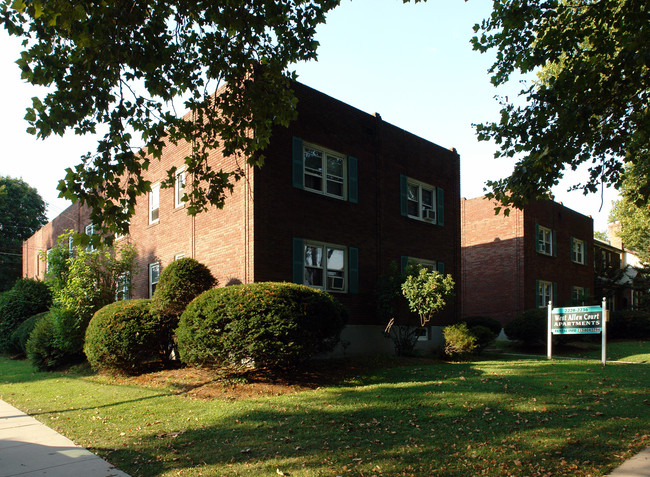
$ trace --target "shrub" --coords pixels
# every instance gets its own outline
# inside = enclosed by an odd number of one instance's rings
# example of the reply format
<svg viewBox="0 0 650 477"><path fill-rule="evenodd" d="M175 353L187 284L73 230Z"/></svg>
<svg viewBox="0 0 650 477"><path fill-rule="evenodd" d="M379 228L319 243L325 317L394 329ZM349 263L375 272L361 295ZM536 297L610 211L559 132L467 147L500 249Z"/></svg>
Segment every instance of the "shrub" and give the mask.
<svg viewBox="0 0 650 477"><path fill-rule="evenodd" d="M77 336L76 340L70 339L74 334L75 326L77 319L73 312L60 308L54 308L37 322L26 343L26 350L27 356L33 365L40 371L47 371L56 369L62 366L83 360L83 355L78 352L78 342L83 340L83 337Z"/></svg>
<svg viewBox="0 0 650 477"><path fill-rule="evenodd" d="M470 331L465 323L458 323L458 324L447 326L443 328L443 334L445 342L445 346L444 348L445 354L451 358L464 358L476 351L478 347L477 343L477 339Z"/></svg>
<svg viewBox="0 0 650 477"><path fill-rule="evenodd" d="M461 321L467 324L468 328L472 329L474 327L478 326L482 326L487 328L491 331L494 336L494 338L498 337L501 331L502 327L501 323L497 320L493 318L484 316L473 316L465 318Z"/></svg>
<svg viewBox="0 0 650 477"><path fill-rule="evenodd" d="M540 308L525 311L504 326L504 331L508 338L512 340L521 342L528 345L542 343L546 342L548 326L548 312L546 308Z"/></svg>
<svg viewBox="0 0 650 477"><path fill-rule="evenodd" d="M29 318L19 325L13 333L12 333L10 345L11 349L15 351L17 359L27 356L26 348L26 344L29 337L38 322L46 316L49 312L43 312Z"/></svg>
<svg viewBox="0 0 650 477"><path fill-rule="evenodd" d="M191 258L183 258L170 263L162 272L152 298L152 305L153 309L167 319L172 320L175 328L181 315L185 308L195 297L217 285L217 281L206 266Z"/></svg>
<svg viewBox="0 0 650 477"><path fill-rule="evenodd" d="M161 343L167 334L167 329L161 325L161 320L159 315L151 311L151 300L145 299L118 301L102 308L94 315L87 328L84 349L85 354L91 366L96 370L105 369L129 373L133 373L143 370L152 360L159 361L161 356Z"/></svg>
<svg viewBox="0 0 650 477"><path fill-rule="evenodd" d="M610 312L610 320L607 324L607 334L609 338L616 339L646 339L650 338L650 314L646 311L627 310L623 311Z"/></svg>
<svg viewBox="0 0 650 477"><path fill-rule="evenodd" d="M0 301L0 352L4 353L18 351L11 348L11 337L13 333L20 324L30 317L45 311L51 306L52 300L51 294L47 286L41 281L30 279L19 279L9 291L3 295Z"/></svg>
<svg viewBox="0 0 650 477"><path fill-rule="evenodd" d="M245 360L252 360L257 367L276 368L294 367L314 355L332 350L338 341L342 329L347 319L347 314L342 306L329 294L301 285L285 283L255 283L208 290L189 304L181 317L177 335L181 360L188 363L203 364L227 362L237 364Z"/></svg>
<svg viewBox="0 0 650 477"><path fill-rule="evenodd" d="M481 352L495 340L495 336L492 330L486 327L481 325L469 327L470 334L476 338L476 342L477 348L475 351L477 354Z"/></svg>

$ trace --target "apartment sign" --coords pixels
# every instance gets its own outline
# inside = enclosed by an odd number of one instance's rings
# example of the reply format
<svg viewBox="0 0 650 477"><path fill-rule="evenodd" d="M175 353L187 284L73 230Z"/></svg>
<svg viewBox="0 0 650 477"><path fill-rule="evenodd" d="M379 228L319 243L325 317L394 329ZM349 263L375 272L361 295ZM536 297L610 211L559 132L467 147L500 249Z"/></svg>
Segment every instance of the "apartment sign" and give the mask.
<svg viewBox="0 0 650 477"><path fill-rule="evenodd" d="M552 334L600 334L602 331L602 307L596 306L584 306L582 307L558 308L552 309L551 330Z"/></svg>

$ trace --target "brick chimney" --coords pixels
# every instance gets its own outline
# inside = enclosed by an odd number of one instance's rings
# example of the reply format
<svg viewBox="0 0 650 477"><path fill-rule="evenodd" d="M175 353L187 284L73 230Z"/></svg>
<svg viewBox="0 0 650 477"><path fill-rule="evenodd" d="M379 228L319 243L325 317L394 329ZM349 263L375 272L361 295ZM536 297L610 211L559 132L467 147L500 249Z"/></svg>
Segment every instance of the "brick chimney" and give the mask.
<svg viewBox="0 0 650 477"><path fill-rule="evenodd" d="M618 222L608 224L608 238L611 245L620 249L623 249L623 244L622 240L619 236L619 232L621 231L621 224L617 221Z"/></svg>

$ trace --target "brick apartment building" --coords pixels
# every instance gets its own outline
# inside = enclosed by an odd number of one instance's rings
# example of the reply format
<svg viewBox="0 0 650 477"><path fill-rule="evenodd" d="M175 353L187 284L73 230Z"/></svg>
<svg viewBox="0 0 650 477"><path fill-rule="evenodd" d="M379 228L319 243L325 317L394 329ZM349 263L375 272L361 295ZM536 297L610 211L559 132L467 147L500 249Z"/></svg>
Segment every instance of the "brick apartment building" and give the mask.
<svg viewBox="0 0 650 477"><path fill-rule="evenodd" d="M463 292L461 316L490 316L505 324L523 311L546 305L551 299L555 307L595 303L596 299L592 298L594 287L594 263L591 253L594 249L593 232L593 219L578 213L554 201L540 201L529 204L522 210L512 209L507 217L502 213L495 215L495 203L482 197L461 201L462 231L462 287Z"/></svg>
<svg viewBox="0 0 650 477"><path fill-rule="evenodd" d="M162 269L177 257L192 257L208 266L221 285L267 281L295 281L332 292L350 311L350 323L342 337L351 343L348 352L372 352L393 346L382 334L385 324L378 321L376 310L376 289L379 275L387 272L392 261L399 264L407 257L433 266L460 281L460 176L459 157L455 150L445 149L383 121L378 114L370 115L297 82L294 87L298 102L298 119L286 128L277 128L265 153L265 164L261 169L244 166L246 177L237 183L223 210L213 209L193 217L187 215L182 199L184 188L192 186L183 169L183 159L189 152L189 144L168 145L160 162L154 160L145 175L153 184L150 195L139 198L128 235L115 242L126 241L136 244L138 272L133 279L131 297L150 297ZM65 229L85 230L89 224L88 213L74 204L24 243L24 276L43 276L43 263L38 262L37 251L49 249ZM233 158L224 158L220 151L213 151L209 162L228 171L238 166ZM170 166L178 166L176 188L159 188ZM440 322L450 322L460 314L459 297L439 317Z"/></svg>

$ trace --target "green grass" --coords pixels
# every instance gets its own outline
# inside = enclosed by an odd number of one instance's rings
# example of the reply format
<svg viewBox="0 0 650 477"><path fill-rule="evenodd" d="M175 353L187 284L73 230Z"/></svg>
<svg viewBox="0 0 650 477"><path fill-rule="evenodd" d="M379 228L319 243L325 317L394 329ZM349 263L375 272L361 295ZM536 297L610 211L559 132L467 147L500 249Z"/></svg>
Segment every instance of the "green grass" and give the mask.
<svg viewBox="0 0 650 477"><path fill-rule="evenodd" d="M620 361L650 364L650 341L613 341L606 344L606 353L607 361ZM579 358L601 360L602 352L601 348L600 338L587 341L573 341L560 346L553 346L553 357L575 357ZM503 351L536 354L546 356L547 352L546 346L526 347L522 347L510 342L497 342L497 346Z"/></svg>
<svg viewBox="0 0 650 477"><path fill-rule="evenodd" d="M425 360L415 365L377 369L348 383L296 394L236 401L201 401L189 399L177 389L115 384L115 380L87 373L35 373L27 363L0 359L0 398L29 413L134 476L210 475L247 476L275 475L277 469L295 476L375 475L379 476L414 475L466 476L470 475L595 476L604 474L648 445L650 366L618 364L604 366L594 362L535 359L481 361L451 364Z"/></svg>

